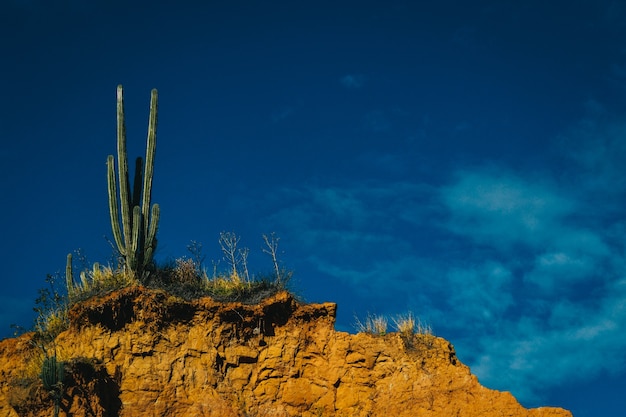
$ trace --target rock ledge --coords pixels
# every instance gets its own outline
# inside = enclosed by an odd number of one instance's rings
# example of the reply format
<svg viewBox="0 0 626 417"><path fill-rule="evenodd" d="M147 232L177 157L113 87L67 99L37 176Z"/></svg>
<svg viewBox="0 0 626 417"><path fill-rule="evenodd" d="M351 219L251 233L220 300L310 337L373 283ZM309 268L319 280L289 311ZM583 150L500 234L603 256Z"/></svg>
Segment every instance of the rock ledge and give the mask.
<svg viewBox="0 0 626 417"><path fill-rule="evenodd" d="M524 409L510 393L491 390L480 385L467 366L459 362L451 344L444 339L428 335L417 335L409 340L395 333L379 336L334 331L336 303L300 304L288 293L282 292L256 305L237 303L218 303L209 298L188 302L162 292L139 287L131 287L74 306L70 313L71 327L56 339L59 358L67 361L67 372L60 416L207 416L219 417L268 416L392 416L571 417L571 412L558 408L545 407L534 409ZM53 403L38 381L26 383L24 377L30 359L36 352L29 342L33 335L26 334L18 338L0 340L0 416L31 416L52 415Z"/></svg>

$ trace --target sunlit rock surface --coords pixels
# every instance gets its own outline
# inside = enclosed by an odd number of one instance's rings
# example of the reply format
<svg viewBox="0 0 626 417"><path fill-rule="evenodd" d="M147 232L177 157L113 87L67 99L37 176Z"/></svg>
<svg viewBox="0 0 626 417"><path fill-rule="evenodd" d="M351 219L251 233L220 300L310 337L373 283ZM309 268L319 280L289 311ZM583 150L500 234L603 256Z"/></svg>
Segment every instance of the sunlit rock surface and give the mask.
<svg viewBox="0 0 626 417"><path fill-rule="evenodd" d="M289 293L281 293L256 305L236 303L218 303L209 298L188 302L159 291L134 286L75 306L71 311L71 328L56 339L58 356L67 362L63 396L60 409L60 416L211 416L215 417L272 416L375 416L544 417L571 416L570 412L557 408L524 409L510 393L491 390L481 386L468 367L460 363L451 344L444 339L428 335L417 335L411 340L394 333L378 336L334 331L336 304L299 304ZM29 384L20 382L35 348L29 343L32 333L0 342L0 416L52 416L53 402L39 381Z"/></svg>

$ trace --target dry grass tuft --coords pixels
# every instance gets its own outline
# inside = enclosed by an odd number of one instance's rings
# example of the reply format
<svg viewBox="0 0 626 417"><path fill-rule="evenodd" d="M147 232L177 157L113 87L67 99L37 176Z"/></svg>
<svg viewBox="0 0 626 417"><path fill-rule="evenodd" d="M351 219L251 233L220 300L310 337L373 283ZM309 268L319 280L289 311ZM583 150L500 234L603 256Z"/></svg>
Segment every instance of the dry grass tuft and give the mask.
<svg viewBox="0 0 626 417"><path fill-rule="evenodd" d="M68 289L70 303L73 303L85 300L93 296L103 295L109 292L130 286L138 284L138 281L131 271L124 269L115 270L109 266L102 267L97 263L93 263L93 269L80 272L80 283L74 284L73 288Z"/></svg>
<svg viewBox="0 0 626 417"><path fill-rule="evenodd" d="M394 326L399 333L405 336L411 336L415 334L419 334L421 335L425 334L429 335L432 334L432 330L430 326L414 316L412 312L406 313L408 314L399 315L392 319Z"/></svg>
<svg viewBox="0 0 626 417"><path fill-rule="evenodd" d="M414 335L431 335L432 331L431 327L409 312L409 313L397 316L391 319L395 330L406 340L412 339ZM384 315L373 315L369 313L363 323L355 315L355 327L358 333L362 332L377 335L383 335L387 334L388 320Z"/></svg>
<svg viewBox="0 0 626 417"><path fill-rule="evenodd" d="M386 317L381 315L372 315L368 313L364 323L362 322L355 315L355 325L357 332L361 333L362 332L371 334L376 335L385 335L387 331L388 322Z"/></svg>

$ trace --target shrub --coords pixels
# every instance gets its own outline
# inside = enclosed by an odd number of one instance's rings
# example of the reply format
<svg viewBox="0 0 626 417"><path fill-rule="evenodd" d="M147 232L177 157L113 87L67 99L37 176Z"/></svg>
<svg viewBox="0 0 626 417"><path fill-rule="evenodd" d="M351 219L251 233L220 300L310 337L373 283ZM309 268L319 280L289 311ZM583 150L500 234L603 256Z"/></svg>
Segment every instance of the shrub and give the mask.
<svg viewBox="0 0 626 417"><path fill-rule="evenodd" d="M210 278L203 265L202 245L194 241L187 247L193 258L183 257L154 268L152 272L144 277L144 284L150 288L165 290L171 294L189 300L207 296L223 302L236 301L248 303L256 303L286 288L293 272L284 269L278 259L278 238L273 234L262 236L266 246L263 252L269 255L272 261L273 271L266 275L254 276L249 274L247 262L248 248L238 248L240 239L233 233L221 232L219 242L227 267L226 271L217 271L218 262L214 262L213 274ZM70 306L76 303L139 283L137 276L131 269L124 267L123 261L116 269L95 263L90 268L83 253L77 251L79 261L84 269L78 274L80 278L78 282L74 279L72 255L67 256L65 279L67 294L61 293L56 286L58 275L47 275L48 288L40 289L34 310L37 314L34 329L40 339L47 343L53 341L57 335L69 327L68 311ZM385 334L387 323L381 316L369 323L373 333Z"/></svg>
<svg viewBox="0 0 626 417"><path fill-rule="evenodd" d="M68 310L67 306L63 305L55 309L48 311L44 315L37 318L37 323L35 327L36 332L40 333L45 336L45 339L52 340L58 335L69 327Z"/></svg>
<svg viewBox="0 0 626 417"><path fill-rule="evenodd" d="M43 343L47 343L51 341L69 326L67 297L58 291L56 283L59 280L57 275L47 274L46 281L50 286L38 290L39 294L35 302L35 306L33 309L37 314L34 324L34 330L38 339Z"/></svg>

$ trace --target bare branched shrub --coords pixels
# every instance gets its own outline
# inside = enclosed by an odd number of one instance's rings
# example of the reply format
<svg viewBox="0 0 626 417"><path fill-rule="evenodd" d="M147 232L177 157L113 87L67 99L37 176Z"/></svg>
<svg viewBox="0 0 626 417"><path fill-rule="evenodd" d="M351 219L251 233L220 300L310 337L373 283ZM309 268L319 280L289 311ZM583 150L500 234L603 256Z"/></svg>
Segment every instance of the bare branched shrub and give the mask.
<svg viewBox="0 0 626 417"><path fill-rule="evenodd" d="M192 299L209 296L221 301L241 301L246 302L259 301L285 288L285 284L292 273L281 267L278 258L278 238L273 234L264 237L267 247L266 251L272 258L274 273L255 276L250 273L248 266L249 249L239 246L240 238L233 232L221 232L219 242L222 253L222 259L227 265L224 271L219 269L220 261L212 261L212 271L207 271L203 265L205 257L202 252L202 244L193 240L186 248L192 256L166 261L163 265L157 266L144 283L147 287L162 289L185 299ZM72 275L72 258L70 254L66 270L66 281L70 303L80 302L92 296L99 295L131 285L138 284L138 281L129 269L121 267L114 269L108 266L103 267L96 263L81 272L77 283ZM82 257L78 259L86 263Z"/></svg>
<svg viewBox="0 0 626 417"><path fill-rule="evenodd" d="M243 276L246 283L250 282L250 276L248 268L248 261L249 249L247 248L241 248L243 249L239 249L239 251L241 266L243 270Z"/></svg>
<svg viewBox="0 0 626 417"><path fill-rule="evenodd" d="M280 238L276 236L274 232L268 235L264 234L262 236L266 247L263 250L264 253L268 254L271 258L273 264L275 277L276 281L278 285L285 285L291 276L291 272L282 267L278 259L278 243Z"/></svg>
<svg viewBox="0 0 626 417"><path fill-rule="evenodd" d="M67 329L69 325L68 312L68 302L67 297L58 290L57 281L61 278L57 275L48 274L45 281L50 285L46 288L39 289L39 295L35 302L36 306L33 309L37 314L34 325L34 330L38 336L47 343L55 339L58 334Z"/></svg>
<svg viewBox="0 0 626 417"><path fill-rule="evenodd" d="M191 254L191 258L196 269L196 271L199 276L203 274L203 269L204 261L206 257L203 253L202 243L194 240L193 239L187 247L188 252Z"/></svg>
<svg viewBox="0 0 626 417"><path fill-rule="evenodd" d="M234 232L221 232L220 234L219 243L223 253L224 259L229 266L231 278L234 282L241 282L241 276L238 268L242 268L243 270L247 270L247 258L248 252L247 248L241 249L238 246L240 239ZM246 279L245 274L243 279Z"/></svg>

